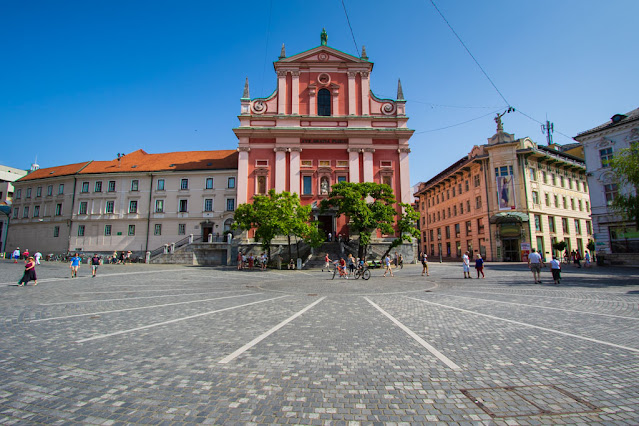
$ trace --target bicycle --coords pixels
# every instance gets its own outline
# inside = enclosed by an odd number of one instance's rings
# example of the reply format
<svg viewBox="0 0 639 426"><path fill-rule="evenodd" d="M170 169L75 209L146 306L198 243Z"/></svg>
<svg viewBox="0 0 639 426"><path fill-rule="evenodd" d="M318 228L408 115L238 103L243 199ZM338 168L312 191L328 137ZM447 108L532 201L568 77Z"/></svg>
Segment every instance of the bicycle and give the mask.
<svg viewBox="0 0 639 426"><path fill-rule="evenodd" d="M365 280L368 280L371 276L370 270L365 267L361 267L356 269L355 274L355 279L359 279L360 277Z"/></svg>
<svg viewBox="0 0 639 426"><path fill-rule="evenodd" d="M332 278L334 281L336 274L337 276L338 273L340 278L345 277L347 278L347 274L345 270L345 267L343 267L339 265L339 261L335 261L333 264L334 266L333 271Z"/></svg>

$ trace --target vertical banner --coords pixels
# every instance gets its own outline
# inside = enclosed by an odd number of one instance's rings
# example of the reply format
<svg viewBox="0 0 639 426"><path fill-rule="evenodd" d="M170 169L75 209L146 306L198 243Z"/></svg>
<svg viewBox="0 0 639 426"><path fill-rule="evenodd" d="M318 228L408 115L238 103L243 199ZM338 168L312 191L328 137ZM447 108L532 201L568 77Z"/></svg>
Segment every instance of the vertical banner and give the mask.
<svg viewBox="0 0 639 426"><path fill-rule="evenodd" d="M499 210L515 210L515 200L514 185L513 176L501 176L496 178L499 204Z"/></svg>

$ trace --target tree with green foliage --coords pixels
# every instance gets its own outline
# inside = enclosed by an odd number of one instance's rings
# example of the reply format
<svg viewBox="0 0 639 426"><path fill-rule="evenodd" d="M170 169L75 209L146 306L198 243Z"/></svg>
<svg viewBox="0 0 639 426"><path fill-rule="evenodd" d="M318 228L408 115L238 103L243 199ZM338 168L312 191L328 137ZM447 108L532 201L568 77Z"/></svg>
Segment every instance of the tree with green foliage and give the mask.
<svg viewBox="0 0 639 426"><path fill-rule="evenodd" d="M399 246L404 242L411 242L413 238L419 238L420 234L417 228L417 223L419 219L419 214L410 204L404 203L397 203L402 209L402 213L397 222L397 230L399 234L397 238L393 240L391 244L383 256L384 257L388 255L392 249Z"/></svg>
<svg viewBox="0 0 639 426"><path fill-rule="evenodd" d="M361 183L341 182L332 186L331 190L327 199L321 201L321 210L335 209L338 217L342 215L347 216L350 220L349 225L351 234L359 236L359 245L358 256L364 259L371 241L373 232L379 230L384 234L391 234L395 232L394 226L397 214L396 201L392 189L389 185L366 182ZM411 219L407 218L403 225L407 230Z"/></svg>
<svg viewBox="0 0 639 426"><path fill-rule="evenodd" d="M639 232L639 144L634 143L628 148L620 150L609 163L619 189L619 192L612 202L612 207L624 220L633 221Z"/></svg>
<svg viewBox="0 0 639 426"><path fill-rule="evenodd" d="M267 195L255 195L252 203L243 204L238 206L234 215L233 229L239 229L246 230L255 229L255 240L261 242L262 248L267 251L269 259L271 258L271 241L278 236L287 236L289 244L289 257L292 258L290 240L291 236L299 237L314 247L318 247L321 243L320 234L316 224L311 222L311 206L302 206L298 195L287 192L277 193L272 188Z"/></svg>
<svg viewBox="0 0 639 426"><path fill-rule="evenodd" d="M555 250L560 252L561 253L567 247L567 243L564 241L560 241L552 244L552 248Z"/></svg>

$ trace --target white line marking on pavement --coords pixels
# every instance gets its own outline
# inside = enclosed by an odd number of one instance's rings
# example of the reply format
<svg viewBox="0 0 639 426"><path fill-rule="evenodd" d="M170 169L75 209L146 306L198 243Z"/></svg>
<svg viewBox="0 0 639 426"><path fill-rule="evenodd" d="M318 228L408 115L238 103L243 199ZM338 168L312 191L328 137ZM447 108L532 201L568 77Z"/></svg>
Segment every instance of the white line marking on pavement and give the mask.
<svg viewBox="0 0 639 426"><path fill-rule="evenodd" d="M80 295L104 294L109 294L116 293L118 294L136 292L136 293L151 292L162 292L182 290L192 290L192 288L187 287L183 288L174 288L158 290L154 290L136 289L134 288L129 290L99 291L89 291L77 292L73 294Z"/></svg>
<svg viewBox="0 0 639 426"><path fill-rule="evenodd" d="M364 297L369 303L384 315L388 318L396 325L416 341L430 352L437 358L445 364L450 368L454 370L460 370L461 368L431 345L420 337L415 333L407 327L368 298Z"/></svg>
<svg viewBox="0 0 639 426"><path fill-rule="evenodd" d="M639 349L620 345L583 336L562 331L539 326L521 322L481 313L465 309L454 307L447 305L431 302L416 298L405 296L404 297L415 300L420 302L434 305L467 313L481 316L514 324L537 329L579 339L626 350L639 353Z"/></svg>
<svg viewBox="0 0 639 426"><path fill-rule="evenodd" d="M217 363L225 364L231 361L260 342L267 337L280 329L325 299L325 297L323 297L318 300L314 302L295 314L274 327L251 341L237 350L232 353L221 360Z"/></svg>
<svg viewBox="0 0 639 426"><path fill-rule="evenodd" d="M529 287L513 287L513 290L534 291L543 290L545 291L558 293L562 292L576 292L578 291L579 295L590 294L599 296L603 295L620 296L638 297L639 294L628 294L627 292L632 290L637 286L629 287L627 288L626 292L616 292L592 291L585 291L579 290L573 287L564 287L566 286L552 288L535 286L531 283ZM493 293L496 294L503 294L553 298L564 298L575 299L575 297L563 296L545 296L521 292L519 293ZM495 287L473 286L472 288L476 290L504 290L504 287ZM580 300L600 300L598 299L593 299L583 298ZM636 303L633 301L629 303Z"/></svg>
<svg viewBox="0 0 639 426"><path fill-rule="evenodd" d="M40 304L37 306L70 305L68 304L90 303L107 302L116 301L125 301L141 299L151 299L168 297L189 296L206 294L210 294L212 292L208 291L207 292L187 293L174 294L164 295L144 296L136 297L120 298L108 299L99 299L83 301L75 301L59 302L43 304ZM237 290L220 290L219 292L248 291L243 289L239 289Z"/></svg>
<svg viewBox="0 0 639 426"><path fill-rule="evenodd" d="M133 308L126 308L115 310L103 311L99 311L90 313L78 314L71 315L31 320L30 322L37 322L57 320L71 318L87 316L101 314L116 313L121 312L156 308L179 305L205 302L209 301L226 299L230 298L243 297L254 295L258 295L262 293L249 293L249 294L229 296L205 299L201 299L193 301L188 301L146 306Z"/></svg>
<svg viewBox="0 0 639 426"><path fill-rule="evenodd" d="M154 273L163 273L169 271L181 272L185 272L188 270L168 269L164 269L160 270L154 270L135 272L128 272L105 274L101 274L97 277L106 277L126 275L132 275ZM70 277L54 277L50 278L38 279L38 283L51 282L66 281L77 280ZM78 276L77 279L86 279L91 278L91 275L84 276ZM0 282L0 285L5 284L12 284L15 282Z"/></svg>
<svg viewBox="0 0 639 426"><path fill-rule="evenodd" d="M484 301L496 303L511 304L513 305L531 307L545 309L555 310L593 315L610 317L622 319L639 320L639 317L632 317L609 314L570 309L553 307L520 303L504 301L495 300L491 299L486 299L475 297L455 295L444 293L439 293L439 295L453 297ZM486 293L463 290L464 292L485 294ZM505 294L503 293L490 293L491 295L494 294Z"/></svg>
<svg viewBox="0 0 639 426"><path fill-rule="evenodd" d="M280 296L278 297L264 300L221 309L202 313L185 317L175 319L158 323L154 323L148 325L106 334L99 335L88 338L78 340L74 343L83 343L89 341L101 339L114 336L133 332L179 322L199 317L244 307L275 300L289 296Z"/></svg>

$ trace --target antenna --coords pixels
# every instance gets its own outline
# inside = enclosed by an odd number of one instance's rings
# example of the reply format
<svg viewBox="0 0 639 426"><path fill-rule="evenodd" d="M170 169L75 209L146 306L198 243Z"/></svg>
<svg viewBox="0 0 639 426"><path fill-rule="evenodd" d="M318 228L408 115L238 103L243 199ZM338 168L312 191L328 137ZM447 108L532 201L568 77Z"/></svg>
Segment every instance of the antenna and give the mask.
<svg viewBox="0 0 639 426"><path fill-rule="evenodd" d="M541 125L541 129L542 133L546 135L547 143L548 147L549 146L553 144L552 138L552 134L554 131L554 123L548 122L550 121L546 120L546 123Z"/></svg>

